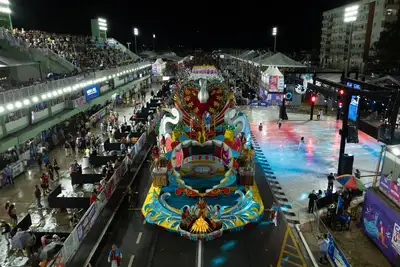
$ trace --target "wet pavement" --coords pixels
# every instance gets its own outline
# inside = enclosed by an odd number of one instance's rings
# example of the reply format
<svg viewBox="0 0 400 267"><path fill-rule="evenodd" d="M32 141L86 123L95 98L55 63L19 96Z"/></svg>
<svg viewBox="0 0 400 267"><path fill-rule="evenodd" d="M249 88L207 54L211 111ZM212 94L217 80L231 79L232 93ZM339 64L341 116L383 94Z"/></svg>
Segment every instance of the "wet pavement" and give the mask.
<svg viewBox="0 0 400 267"><path fill-rule="evenodd" d="M320 189L323 191L327 189L327 174L331 173L337 173L340 142L339 130L341 126L341 121L336 121L336 118L326 116L320 121L309 121L309 114L288 113L289 120L284 122L279 131L277 123L279 110L276 106L267 108L255 108L245 111L251 123L251 129L262 152L268 161L293 210L301 223L311 220L306 210L308 203L308 196L311 191ZM359 131L359 144L346 144L346 153L354 155L354 162L353 171L358 168L361 172L362 179L366 186L370 186L375 172L381 147L380 143L364 133ZM305 144L303 149L299 149L299 142L301 137L305 137ZM263 130L259 132L258 127L259 122L263 122ZM335 189L340 188L340 184L335 184Z"/></svg>
<svg viewBox="0 0 400 267"><path fill-rule="evenodd" d="M290 211L294 212L301 225L301 230L310 248L317 260L319 256L319 247L316 237L316 233L327 233L328 229L316 232L313 228L315 217L307 213L308 195L313 190L327 190L327 176L330 172L337 173L340 142L339 130L342 125L341 121L336 121L335 117L325 117L320 121L309 121L309 114L301 113L288 113L289 121L284 121L283 126L279 130L277 123L279 110L276 106L267 108L255 108L245 110L251 122L251 129L262 153L268 161L273 172L288 201L287 204L291 206ZM350 261L353 266L390 266L387 260L357 225L356 222L352 222L350 231L332 231L338 244ZM370 186L375 172L382 144L359 130L359 144L346 144L346 153L354 154L354 162L353 171L358 168L361 172L362 179L366 186ZM304 148L299 148L300 137L306 138ZM263 130L259 131L258 126L261 121L263 125ZM340 184L335 184L335 190L341 188Z"/></svg>
<svg viewBox="0 0 400 267"><path fill-rule="evenodd" d="M15 179L15 185L11 185L4 188L0 189L0 199L2 206L8 201L15 203L19 222L29 212L32 220L32 230L44 232L61 232L70 233L72 229L69 224L70 215L70 211L64 212L59 212L58 210L47 208L47 197L42 195L42 202L43 208L37 209L34 196L34 186L40 184L40 177L43 172L38 165L27 166L26 171ZM63 145L60 145L48 153L51 162L56 157L60 171L60 178L53 183L50 182L50 189L62 184L62 194L69 195L88 196L93 190L93 185L86 184L79 188L73 187L67 170L72 163L76 160L81 164L83 154L74 155L66 157ZM11 250L3 236L0 239L0 266L4 267L8 266L13 267L24 266L28 257ZM120 118L122 122L124 115L128 120L132 114L132 107L117 107L115 110L119 112ZM1 207L0 212L0 218L9 222L9 217L5 209ZM100 121L92 131L95 134L100 133ZM97 170L89 169L85 169L84 172L92 172ZM146 97L147 101L150 97L150 90Z"/></svg>

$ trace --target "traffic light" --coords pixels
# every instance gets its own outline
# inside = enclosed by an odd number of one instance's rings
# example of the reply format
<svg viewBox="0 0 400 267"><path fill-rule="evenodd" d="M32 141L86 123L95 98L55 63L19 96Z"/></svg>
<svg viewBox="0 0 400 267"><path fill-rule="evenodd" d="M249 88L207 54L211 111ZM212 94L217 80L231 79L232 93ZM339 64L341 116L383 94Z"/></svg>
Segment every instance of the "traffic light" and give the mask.
<svg viewBox="0 0 400 267"><path fill-rule="evenodd" d="M311 97L311 102L314 103L315 103L316 99L316 97L314 96Z"/></svg>
<svg viewBox="0 0 400 267"><path fill-rule="evenodd" d="M339 101L338 104L338 108L340 108L341 109L343 105L342 101Z"/></svg>
<svg viewBox="0 0 400 267"><path fill-rule="evenodd" d="M340 89L339 92L340 95L343 95L344 94L344 90L342 89Z"/></svg>

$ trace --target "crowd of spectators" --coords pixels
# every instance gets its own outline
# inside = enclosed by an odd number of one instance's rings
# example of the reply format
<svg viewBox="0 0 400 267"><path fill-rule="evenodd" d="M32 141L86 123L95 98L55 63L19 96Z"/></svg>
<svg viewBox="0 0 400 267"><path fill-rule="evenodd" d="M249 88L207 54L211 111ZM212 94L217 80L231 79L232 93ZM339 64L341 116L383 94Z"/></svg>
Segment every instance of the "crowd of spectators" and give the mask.
<svg viewBox="0 0 400 267"><path fill-rule="evenodd" d="M95 40L91 37L83 36L63 35L34 30L27 31L15 29L14 31L14 35L21 40L26 42L30 47L50 50L72 63L82 70L91 70L112 68L130 63L132 63L130 56L122 50L116 44L111 44L106 41Z"/></svg>
<svg viewBox="0 0 400 267"><path fill-rule="evenodd" d="M112 68L133 63L132 58L118 46L118 43L110 43L106 41L94 40L93 38L85 36L77 36L49 33L41 31L33 30L26 31L22 29L15 29L12 31L5 29L1 30L16 39L18 43L27 47L35 48L50 51L75 65L76 69L68 73L52 73L41 79L32 79L22 82L13 80L0 82L0 92L32 85L82 74L98 70Z"/></svg>

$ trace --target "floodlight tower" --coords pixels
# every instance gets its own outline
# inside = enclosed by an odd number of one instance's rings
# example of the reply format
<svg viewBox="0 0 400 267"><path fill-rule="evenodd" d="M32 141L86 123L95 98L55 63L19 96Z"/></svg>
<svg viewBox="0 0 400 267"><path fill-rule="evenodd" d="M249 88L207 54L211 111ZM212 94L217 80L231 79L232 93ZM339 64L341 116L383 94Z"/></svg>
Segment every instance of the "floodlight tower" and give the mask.
<svg viewBox="0 0 400 267"><path fill-rule="evenodd" d="M344 15L343 19L345 23L349 23L349 33L347 51L345 70L345 77L348 77L349 67L350 69L351 55L352 41L353 29L353 25L357 18L358 13L359 5L353 5L346 8L345 7Z"/></svg>

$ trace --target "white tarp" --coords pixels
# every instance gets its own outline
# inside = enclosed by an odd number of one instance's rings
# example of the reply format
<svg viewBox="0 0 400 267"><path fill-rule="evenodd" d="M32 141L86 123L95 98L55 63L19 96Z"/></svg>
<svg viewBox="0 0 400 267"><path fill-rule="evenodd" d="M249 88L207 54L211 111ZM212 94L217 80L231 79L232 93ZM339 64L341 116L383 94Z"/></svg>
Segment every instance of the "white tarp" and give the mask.
<svg viewBox="0 0 400 267"><path fill-rule="evenodd" d="M303 64L292 59L283 54L278 52L270 57L267 58L258 63L261 64L259 65L266 66L282 67L289 68L306 68L306 65L303 65Z"/></svg>

